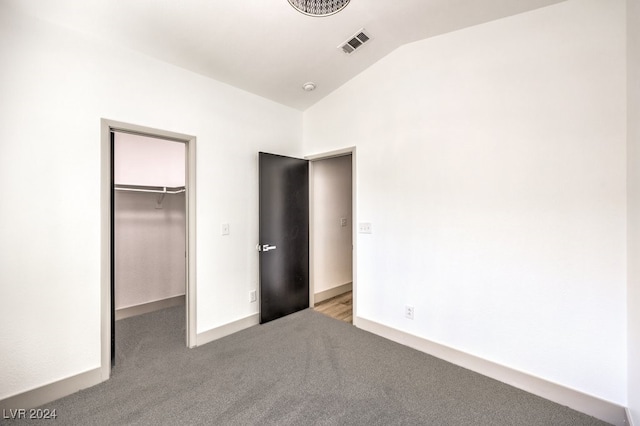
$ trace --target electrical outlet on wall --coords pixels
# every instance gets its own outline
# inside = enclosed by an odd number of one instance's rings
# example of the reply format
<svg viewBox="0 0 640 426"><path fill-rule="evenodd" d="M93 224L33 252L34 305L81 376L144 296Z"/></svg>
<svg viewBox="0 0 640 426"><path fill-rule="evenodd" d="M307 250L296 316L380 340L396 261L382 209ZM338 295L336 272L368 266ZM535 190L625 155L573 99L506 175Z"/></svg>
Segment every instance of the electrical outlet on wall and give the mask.
<svg viewBox="0 0 640 426"><path fill-rule="evenodd" d="M250 302L256 302L257 300L257 294L256 290L252 290L251 292L250 290Z"/></svg>
<svg viewBox="0 0 640 426"><path fill-rule="evenodd" d="M341 217L340 222L341 227L346 227L347 225L347 218L342 218Z"/></svg>
<svg viewBox="0 0 640 426"><path fill-rule="evenodd" d="M409 319L414 319L414 307L409 305L406 305L405 308L405 317Z"/></svg>

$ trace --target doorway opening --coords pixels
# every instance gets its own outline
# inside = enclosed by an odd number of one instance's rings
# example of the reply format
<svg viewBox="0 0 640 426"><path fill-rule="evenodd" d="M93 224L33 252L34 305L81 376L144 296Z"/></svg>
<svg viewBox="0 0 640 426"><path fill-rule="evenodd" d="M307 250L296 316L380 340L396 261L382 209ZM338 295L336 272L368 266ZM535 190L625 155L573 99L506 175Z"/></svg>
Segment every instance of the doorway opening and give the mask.
<svg viewBox="0 0 640 426"><path fill-rule="evenodd" d="M351 317L356 320L357 292L355 267L356 249L353 221L355 217L355 147L317 155L303 159L262 152L258 153L259 183L259 240L257 248L259 253L260 324L314 306L316 302L350 292ZM337 268L337 273L326 274L328 268ZM337 255L332 258L327 253Z"/></svg>
<svg viewBox="0 0 640 426"><path fill-rule="evenodd" d="M310 306L317 311L346 322L353 323L354 267L354 190L353 169L354 157L352 149L310 157L310 301Z"/></svg>
<svg viewBox="0 0 640 426"><path fill-rule="evenodd" d="M115 361L115 320L181 304L185 309L185 343L189 348L195 345L195 137L102 119L102 284L101 288L102 312L102 363L103 379L108 378Z"/></svg>

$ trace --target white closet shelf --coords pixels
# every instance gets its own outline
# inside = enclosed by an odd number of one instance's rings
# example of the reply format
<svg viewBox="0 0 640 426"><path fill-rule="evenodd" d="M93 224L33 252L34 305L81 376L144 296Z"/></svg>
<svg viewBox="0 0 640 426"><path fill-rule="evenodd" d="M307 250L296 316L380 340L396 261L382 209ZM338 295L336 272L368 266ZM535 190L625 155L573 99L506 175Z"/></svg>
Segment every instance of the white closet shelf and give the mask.
<svg viewBox="0 0 640 426"><path fill-rule="evenodd" d="M116 184L114 187L116 191L146 192L149 193L172 194L176 194L185 192L185 186L172 187L158 186L131 185Z"/></svg>

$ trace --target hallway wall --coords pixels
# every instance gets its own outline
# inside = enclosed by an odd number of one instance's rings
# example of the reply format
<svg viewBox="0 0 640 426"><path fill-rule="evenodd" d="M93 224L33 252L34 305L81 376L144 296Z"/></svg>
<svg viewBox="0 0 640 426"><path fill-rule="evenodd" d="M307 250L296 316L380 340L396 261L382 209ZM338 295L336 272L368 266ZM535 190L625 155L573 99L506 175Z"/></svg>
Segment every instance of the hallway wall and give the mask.
<svg viewBox="0 0 640 426"><path fill-rule="evenodd" d="M352 187L351 164L352 158L350 155L312 162L313 174L313 256L314 266L313 270L314 290L315 294L348 284L352 282L352 227L353 223L352 208ZM344 217L346 224L342 226L341 221Z"/></svg>

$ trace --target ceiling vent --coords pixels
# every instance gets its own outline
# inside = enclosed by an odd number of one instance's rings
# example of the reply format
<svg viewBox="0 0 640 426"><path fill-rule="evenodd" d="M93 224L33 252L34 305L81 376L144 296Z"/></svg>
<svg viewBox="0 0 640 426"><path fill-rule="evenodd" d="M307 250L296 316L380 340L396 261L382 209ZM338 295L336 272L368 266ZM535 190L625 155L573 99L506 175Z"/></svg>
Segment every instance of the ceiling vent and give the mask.
<svg viewBox="0 0 640 426"><path fill-rule="evenodd" d="M346 41L337 47L347 54L351 54L360 47L371 39L371 36L367 33L366 33L364 29L360 29L356 34Z"/></svg>

